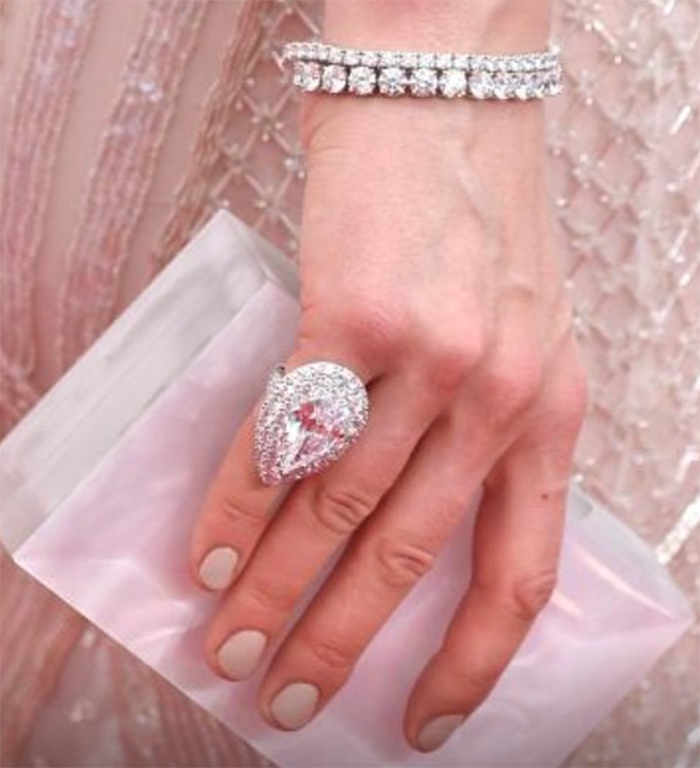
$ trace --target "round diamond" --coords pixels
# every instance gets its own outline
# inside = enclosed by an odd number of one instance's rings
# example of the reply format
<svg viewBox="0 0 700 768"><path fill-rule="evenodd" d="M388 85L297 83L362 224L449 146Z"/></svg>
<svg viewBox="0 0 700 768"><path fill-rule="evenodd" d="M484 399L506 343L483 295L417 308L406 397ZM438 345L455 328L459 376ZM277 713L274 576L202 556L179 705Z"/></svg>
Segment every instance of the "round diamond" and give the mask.
<svg viewBox="0 0 700 768"><path fill-rule="evenodd" d="M329 58L329 62L335 64L339 64L343 62L343 58L344 54L343 49L334 47L332 47L330 53Z"/></svg>
<svg viewBox="0 0 700 768"><path fill-rule="evenodd" d="M545 95L550 96L555 96L560 94L563 90L563 85L561 81L557 79L549 82L546 87L545 91Z"/></svg>
<svg viewBox="0 0 700 768"><path fill-rule="evenodd" d="M399 52L389 51L383 51L379 53L380 57L380 62L382 66L389 67L396 67L399 63L401 57Z"/></svg>
<svg viewBox="0 0 700 768"><path fill-rule="evenodd" d="M511 75L504 73L497 73L494 78L494 94L498 99L503 100L511 98L515 93L516 88L519 82L519 79L517 75Z"/></svg>
<svg viewBox="0 0 700 768"><path fill-rule="evenodd" d="M452 54L446 53L438 54L437 53L435 65L436 66L441 69L446 69L452 67Z"/></svg>
<svg viewBox="0 0 700 768"><path fill-rule="evenodd" d="M547 84L546 79L546 75L540 72L534 72L531 76L531 85L533 92L534 98L543 98L545 94Z"/></svg>
<svg viewBox="0 0 700 768"><path fill-rule="evenodd" d="M312 92L318 90L321 82L321 67L316 62L296 62L294 66L293 81L295 86L306 92Z"/></svg>
<svg viewBox="0 0 700 768"><path fill-rule="evenodd" d="M398 96L404 93L406 89L407 76L405 70L398 67L388 67L381 70L378 79L379 90L383 95L392 96Z"/></svg>
<svg viewBox="0 0 700 768"><path fill-rule="evenodd" d="M441 92L445 97L452 98L464 96L467 91L467 77L464 71L453 69L449 69L444 71L440 79L440 88Z"/></svg>
<svg viewBox="0 0 700 768"><path fill-rule="evenodd" d="M372 51L362 51L360 58L362 64L368 66L377 66L379 63L379 53Z"/></svg>
<svg viewBox="0 0 700 768"><path fill-rule="evenodd" d="M413 71L410 81L410 87L412 95L423 97L435 95L438 87L438 78L437 73L434 69L420 68Z"/></svg>
<svg viewBox="0 0 700 768"><path fill-rule="evenodd" d="M518 98L522 100L526 100L531 99L535 97L535 92L531 85L529 81L525 79L521 79L518 85L515 89L515 94Z"/></svg>
<svg viewBox="0 0 700 768"><path fill-rule="evenodd" d="M348 90L352 93L359 95L368 95L373 93L376 83L376 73L372 68L365 66L358 66L350 69L348 80Z"/></svg>
<svg viewBox="0 0 700 768"><path fill-rule="evenodd" d="M329 93L339 93L343 91L346 85L347 79L346 69L342 65L331 64L323 68L322 79L322 86L323 90Z"/></svg>
<svg viewBox="0 0 700 768"><path fill-rule="evenodd" d="M493 77L487 72L476 72L469 79L469 92L474 98L481 99L491 98L494 94L494 86Z"/></svg>

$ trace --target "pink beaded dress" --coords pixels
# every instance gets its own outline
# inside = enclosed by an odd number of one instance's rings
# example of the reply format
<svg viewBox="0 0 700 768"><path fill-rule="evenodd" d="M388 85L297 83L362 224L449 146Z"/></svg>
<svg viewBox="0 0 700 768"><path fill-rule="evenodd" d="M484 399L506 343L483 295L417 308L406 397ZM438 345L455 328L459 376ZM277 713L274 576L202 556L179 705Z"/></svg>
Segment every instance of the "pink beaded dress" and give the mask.
<svg viewBox="0 0 700 768"><path fill-rule="evenodd" d="M312 0L0 0L2 43L0 50L1 249L0 420L5 435L219 206L227 206L295 260L304 162L297 135L298 97L276 60L282 41L318 34L322 6ZM577 329L592 381L592 404L576 458L580 482L650 543L693 601L698 602L700 435L698 373L700 274L700 0L556 0L555 38L564 51L565 94L548 105L552 187L564 258L577 304ZM252 750L19 571L5 555L1 561L2 763L8 765L105 766L237 766L265 764ZM674 647L617 710L569 757L570 766L688 766L698 764L698 626Z"/></svg>

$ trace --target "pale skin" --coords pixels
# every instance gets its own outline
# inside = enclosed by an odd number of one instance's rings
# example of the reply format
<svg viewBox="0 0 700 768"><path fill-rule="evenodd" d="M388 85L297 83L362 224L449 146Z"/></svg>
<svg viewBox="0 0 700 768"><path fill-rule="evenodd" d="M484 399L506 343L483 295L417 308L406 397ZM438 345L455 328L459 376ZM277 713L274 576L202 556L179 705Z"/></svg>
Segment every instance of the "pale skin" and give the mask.
<svg viewBox="0 0 700 768"><path fill-rule="evenodd" d="M409 744L422 751L436 750L489 693L555 589L565 501L574 447L586 407L586 379L571 328L571 316L549 211L544 144L544 104L338 97L304 95L300 127L308 164L301 233L302 316L295 351L286 362L289 369L318 359L350 366L369 388L370 421L356 444L329 469L295 484L267 487L258 480L251 451L254 409L235 438L204 501L192 538L192 572L201 586L222 590L222 600L210 628L206 652L213 670L227 679L243 679L260 665L268 665L258 696L261 715L273 726L289 730L301 727L316 716L347 680L362 651L451 538L476 493L484 489L474 533L472 579L437 652L426 664L406 703L404 731ZM412 0L327 3L325 37L332 42L366 48L508 52L542 49L547 41L550 9L547 0ZM350 542L320 591L272 658L265 650L285 628L299 598L338 547Z"/></svg>

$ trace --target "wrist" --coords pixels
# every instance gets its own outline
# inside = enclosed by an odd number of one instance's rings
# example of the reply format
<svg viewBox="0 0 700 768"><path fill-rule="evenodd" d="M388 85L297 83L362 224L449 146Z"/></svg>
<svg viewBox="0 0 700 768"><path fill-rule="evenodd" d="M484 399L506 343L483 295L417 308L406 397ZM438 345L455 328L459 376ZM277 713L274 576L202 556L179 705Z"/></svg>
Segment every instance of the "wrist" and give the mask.
<svg viewBox="0 0 700 768"><path fill-rule="evenodd" d="M335 44L363 48L394 49L487 53L516 53L545 48L549 39L551 20L551 0L364 0L360 2L347 0L328 0L325 5L323 34L325 39Z"/></svg>

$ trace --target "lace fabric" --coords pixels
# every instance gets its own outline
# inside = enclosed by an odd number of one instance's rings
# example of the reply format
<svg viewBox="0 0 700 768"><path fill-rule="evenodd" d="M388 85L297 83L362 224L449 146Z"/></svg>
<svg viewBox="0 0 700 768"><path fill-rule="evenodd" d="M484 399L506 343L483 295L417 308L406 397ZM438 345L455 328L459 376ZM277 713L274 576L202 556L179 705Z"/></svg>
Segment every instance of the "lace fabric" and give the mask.
<svg viewBox="0 0 700 768"><path fill-rule="evenodd" d="M284 40L318 34L322 4L308 0L135 0L123 4L100 0L1 1L4 32L0 57L3 114L0 248L2 265L0 426L6 433L217 207L227 206L296 259L304 163L295 128L299 98L274 58ZM697 602L699 452L697 447L699 391L695 385L700 337L697 309L700 175L700 1L644 0L603 4L589 0L557 0L555 36L564 51L565 93L548 106L553 204L577 311L577 329L592 379L592 406L577 454L577 472L589 490L640 532ZM258 760L247 747L21 574L4 558L2 564L3 751L5 761L23 765L252 765ZM691 765L698 757L698 627L694 628L571 758L570 765L630 766Z"/></svg>

